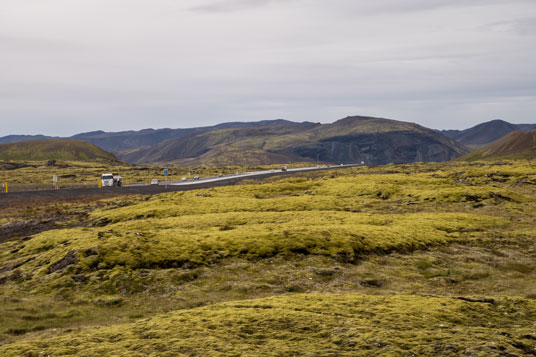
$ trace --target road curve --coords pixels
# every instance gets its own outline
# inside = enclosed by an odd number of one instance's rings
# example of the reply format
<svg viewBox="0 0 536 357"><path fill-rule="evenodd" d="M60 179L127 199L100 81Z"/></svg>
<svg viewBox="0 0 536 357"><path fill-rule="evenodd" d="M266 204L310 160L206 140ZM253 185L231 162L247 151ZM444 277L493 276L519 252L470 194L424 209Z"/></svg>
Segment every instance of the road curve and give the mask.
<svg viewBox="0 0 536 357"><path fill-rule="evenodd" d="M185 182L169 182L167 186L165 184L153 185L131 185L120 187L88 188L69 188L57 190L44 190L16 192L5 194L0 194L0 207L4 207L16 201L47 200L54 200L73 199L86 196L112 196L134 194L156 194L168 192L185 191L231 185L243 180L289 175L297 173L339 169L343 169L351 167L362 166L358 164L347 164L349 165L328 166L288 169L287 171L277 170L272 170L242 173L237 175L229 175L218 177L201 178L198 180L189 180Z"/></svg>

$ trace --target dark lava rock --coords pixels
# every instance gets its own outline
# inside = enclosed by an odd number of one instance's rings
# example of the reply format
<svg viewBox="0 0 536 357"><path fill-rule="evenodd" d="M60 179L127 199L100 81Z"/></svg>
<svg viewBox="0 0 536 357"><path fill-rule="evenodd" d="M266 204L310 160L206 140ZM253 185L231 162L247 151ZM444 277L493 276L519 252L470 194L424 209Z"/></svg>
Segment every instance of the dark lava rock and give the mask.
<svg viewBox="0 0 536 357"><path fill-rule="evenodd" d="M379 280L377 279L367 279L360 282L360 285L366 287L380 287L384 284Z"/></svg>
<svg viewBox="0 0 536 357"><path fill-rule="evenodd" d="M49 266L48 271L48 273L52 273L63 269L70 265L75 264L78 262L77 253L76 251L69 251L66 256Z"/></svg>
<svg viewBox="0 0 536 357"><path fill-rule="evenodd" d="M90 248L85 251L84 254L86 257L91 256L98 255L98 251L97 248L93 247L94 248Z"/></svg>
<svg viewBox="0 0 536 357"><path fill-rule="evenodd" d="M316 271L315 269L315 274L321 276L331 276L335 275L337 271L334 269L317 269Z"/></svg>
<svg viewBox="0 0 536 357"><path fill-rule="evenodd" d="M0 162L0 169L9 170L14 170L27 167L36 167L38 166L25 164L24 163L10 162Z"/></svg>
<svg viewBox="0 0 536 357"><path fill-rule="evenodd" d="M0 269L0 273L1 273L13 270L35 259L35 257L31 257L24 260L9 266L4 267Z"/></svg>
<svg viewBox="0 0 536 357"><path fill-rule="evenodd" d="M76 282L85 283L88 279L88 277L84 275L73 275L71 278L72 280Z"/></svg>
<svg viewBox="0 0 536 357"><path fill-rule="evenodd" d="M100 219L96 221L91 225L95 226L102 227L107 225L111 223L111 221L110 219L105 217L105 218Z"/></svg>

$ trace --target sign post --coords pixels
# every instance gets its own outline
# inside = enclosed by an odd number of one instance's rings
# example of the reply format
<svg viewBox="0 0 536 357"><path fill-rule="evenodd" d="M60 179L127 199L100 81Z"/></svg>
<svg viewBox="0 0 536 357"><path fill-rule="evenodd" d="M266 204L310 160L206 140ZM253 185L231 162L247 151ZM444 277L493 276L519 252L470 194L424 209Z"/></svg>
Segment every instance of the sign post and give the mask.
<svg viewBox="0 0 536 357"><path fill-rule="evenodd" d="M168 169L166 169L168 168L164 169L164 174L166 178L165 184L166 190L167 188L168 182L167 178L168 174Z"/></svg>
<svg viewBox="0 0 536 357"><path fill-rule="evenodd" d="M55 189L57 189L57 185L58 179L56 175L54 175L53 178L53 185Z"/></svg>

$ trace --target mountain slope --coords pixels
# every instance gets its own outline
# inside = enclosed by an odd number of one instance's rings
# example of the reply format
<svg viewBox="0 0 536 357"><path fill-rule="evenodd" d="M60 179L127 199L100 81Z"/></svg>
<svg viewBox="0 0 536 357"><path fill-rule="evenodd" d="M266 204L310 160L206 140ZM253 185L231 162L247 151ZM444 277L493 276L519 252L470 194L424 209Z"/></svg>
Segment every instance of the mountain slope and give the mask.
<svg viewBox="0 0 536 357"><path fill-rule="evenodd" d="M109 162L110 163L118 162L117 158L113 155L90 143L84 141L67 139L45 139L39 140L26 141L0 145L0 160L31 160L29 161L52 160L89 161Z"/></svg>
<svg viewBox="0 0 536 357"><path fill-rule="evenodd" d="M471 128L464 130L448 130L442 131L443 134L459 142L464 145L475 148L478 148L497 140L514 131L518 131L527 132L532 130L536 130L536 124L512 124L499 119L479 124Z"/></svg>
<svg viewBox="0 0 536 357"><path fill-rule="evenodd" d="M481 160L504 159L536 159L536 131L526 133L515 131L508 134L504 137L473 152L461 158L461 160L470 161Z"/></svg>
<svg viewBox="0 0 536 357"><path fill-rule="evenodd" d="M370 164L403 163L419 161L447 161L469 152L463 146L430 129L425 128L416 124L380 118L354 116L345 118L331 124L321 124L305 126L297 126L279 125L267 127L217 130L165 141L150 148L144 148L119 156L125 161L135 163L172 163L184 165L267 164L319 160L329 162L352 163L364 161Z"/></svg>
<svg viewBox="0 0 536 357"><path fill-rule="evenodd" d="M348 163L364 161L370 164L405 163L420 161L446 161L457 157L467 152L466 148L459 144L432 130L413 123L404 122L380 118L360 117L356 116L342 119L334 123L311 129L315 140L308 142L295 143L286 148L296 155L313 158L318 157L319 160L333 162Z"/></svg>
<svg viewBox="0 0 536 357"><path fill-rule="evenodd" d="M281 119L269 120L254 122L234 122L222 123L214 126L187 128L183 129L171 129L167 128L161 129L147 129L136 131L108 132L98 131L73 135L72 139L84 140L92 143L106 150L117 153L143 147L147 147L155 145L169 139L180 138L190 135L209 131L232 128L248 128L285 125L290 126L308 126L314 124L309 122L299 123Z"/></svg>

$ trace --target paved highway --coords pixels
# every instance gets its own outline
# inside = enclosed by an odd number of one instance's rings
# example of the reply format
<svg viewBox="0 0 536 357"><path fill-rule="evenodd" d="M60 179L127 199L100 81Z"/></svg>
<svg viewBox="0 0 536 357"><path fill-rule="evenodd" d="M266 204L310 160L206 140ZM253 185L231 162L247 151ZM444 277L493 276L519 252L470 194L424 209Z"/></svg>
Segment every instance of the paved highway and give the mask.
<svg viewBox="0 0 536 357"><path fill-rule="evenodd" d="M241 179L254 178L287 174L311 171L334 169L349 168L347 167L362 166L355 164L349 164L347 165L325 166L320 166L301 168L294 168L285 170L279 169L260 171L242 173L225 175L208 177L201 177L197 180L192 178L184 181L168 181L168 186L178 186L199 185L204 183L232 181L238 178ZM161 181L157 184L161 186L166 186L166 181ZM139 184L135 185L126 185L129 186L144 186Z"/></svg>
<svg viewBox="0 0 536 357"><path fill-rule="evenodd" d="M192 179L184 181L169 181L166 187L165 182L161 182L157 185L145 185L141 184L118 187L88 188L70 188L55 190L45 190L16 192L5 194L0 194L0 207L5 207L16 201L49 200L75 199L79 197L90 196L115 196L129 194L154 194L177 191L185 191L222 186L231 185L243 180L288 175L304 172L339 169L343 169L362 165L358 164L347 164L349 165L325 166L319 166L304 168L295 168L284 171L280 169L274 170L259 171L212 177L202 177L197 180Z"/></svg>

